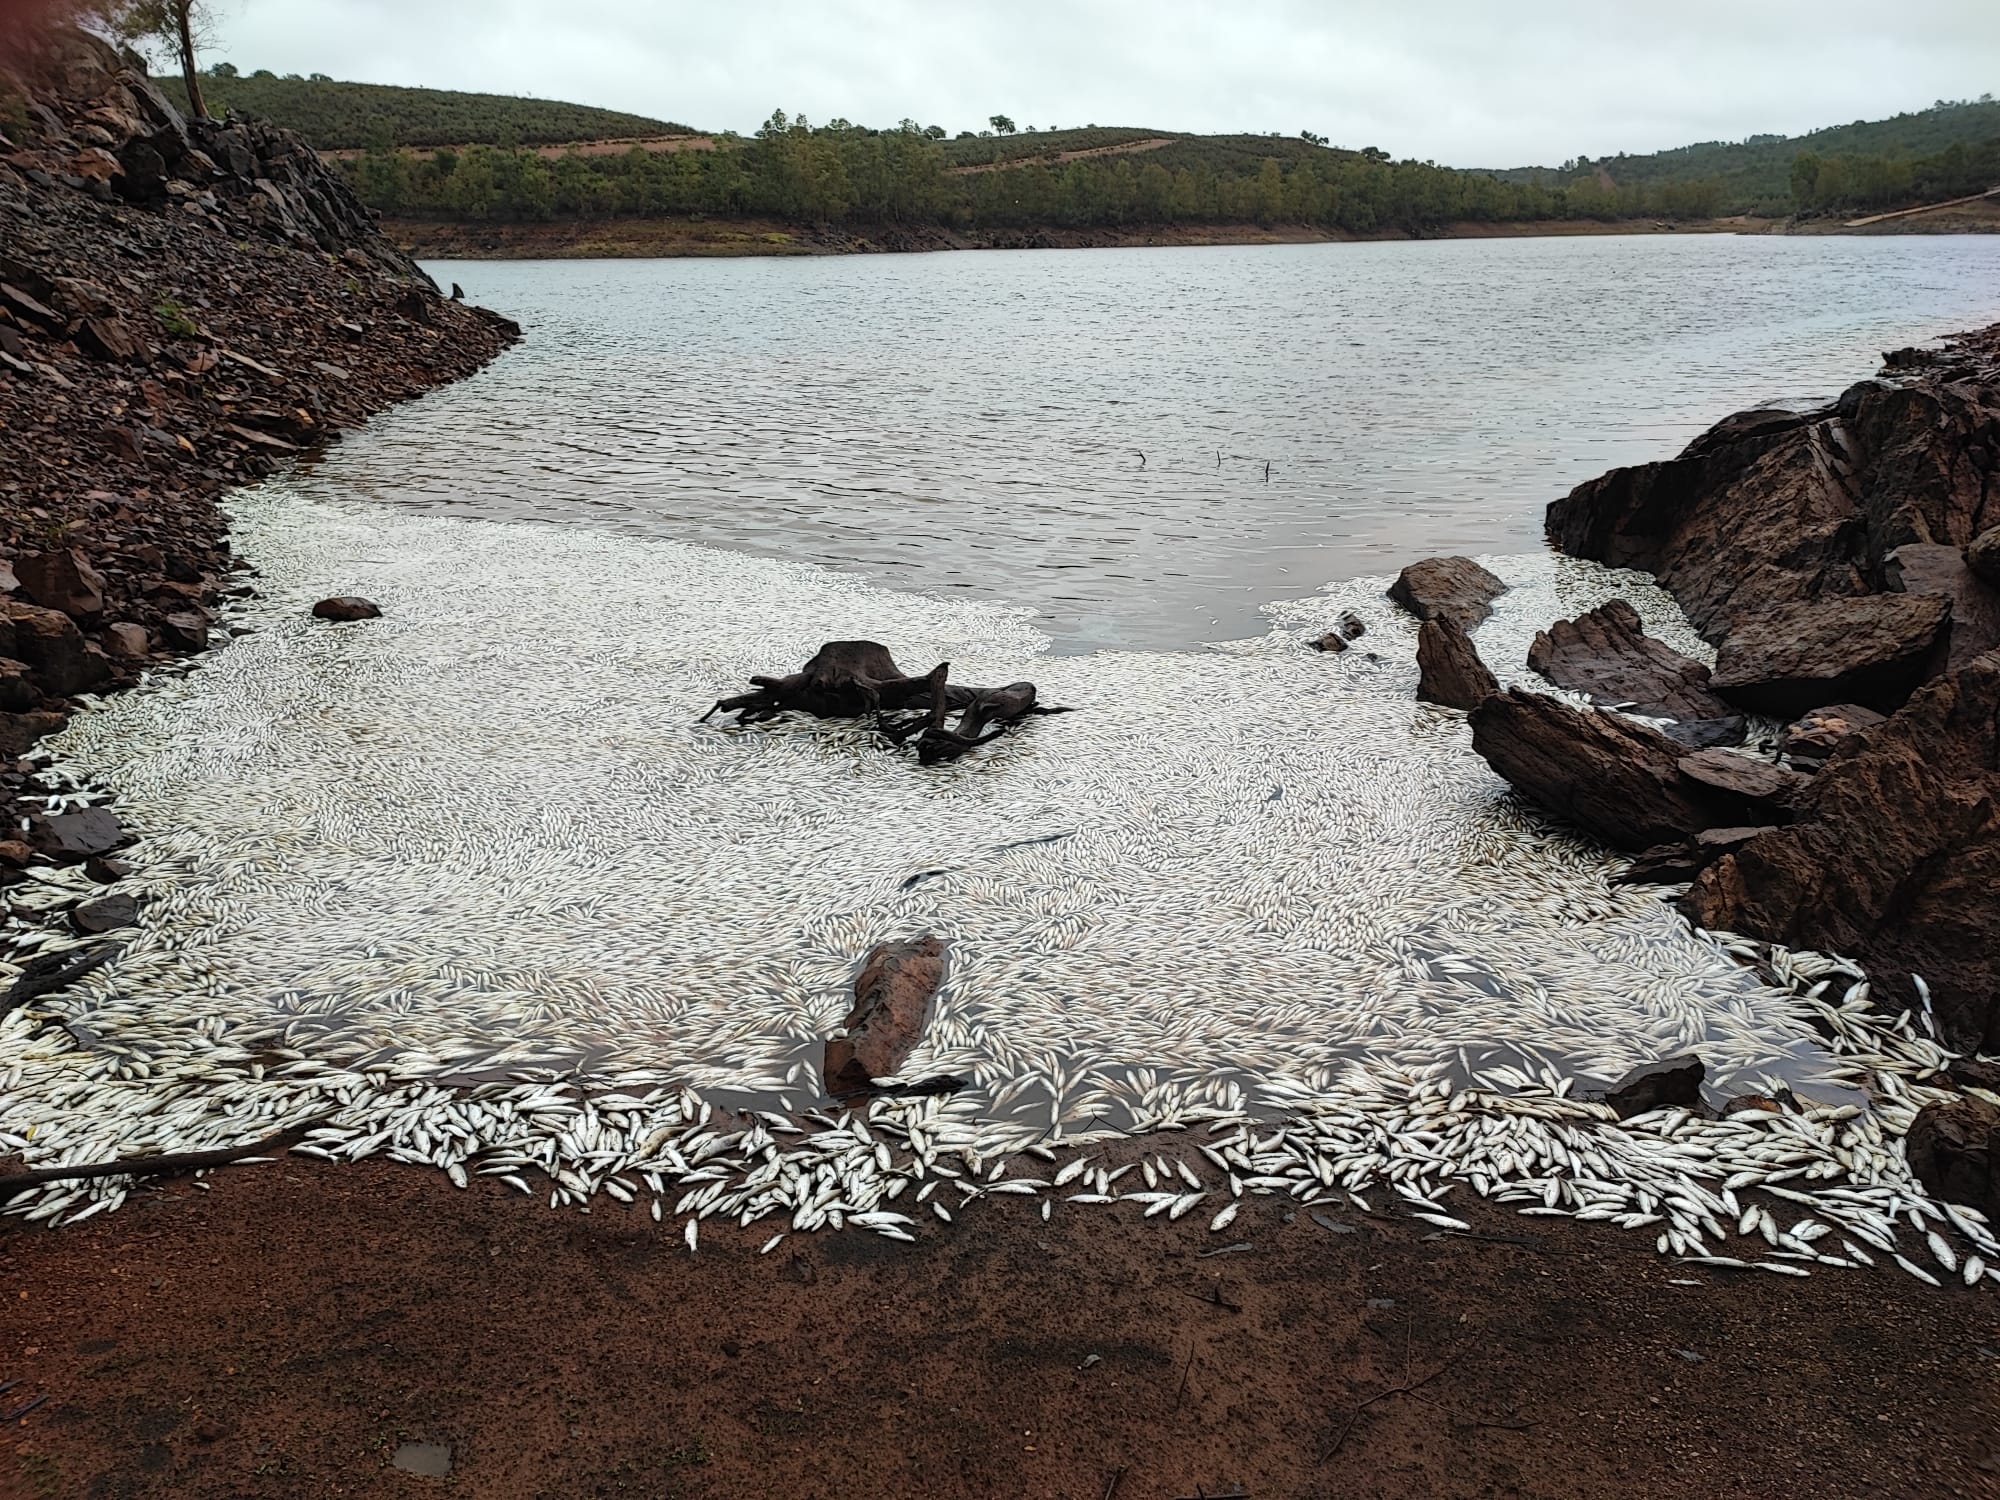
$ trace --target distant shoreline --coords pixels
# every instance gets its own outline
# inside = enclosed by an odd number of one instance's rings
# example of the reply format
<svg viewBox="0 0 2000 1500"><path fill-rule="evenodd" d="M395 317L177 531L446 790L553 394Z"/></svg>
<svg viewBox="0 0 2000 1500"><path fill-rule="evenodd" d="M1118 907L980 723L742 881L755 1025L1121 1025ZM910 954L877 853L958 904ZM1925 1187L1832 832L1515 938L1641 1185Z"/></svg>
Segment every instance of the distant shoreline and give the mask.
<svg viewBox="0 0 2000 1500"><path fill-rule="evenodd" d="M928 228L853 231L806 227L775 220L672 217L626 217L534 223L469 223L386 218L381 226L390 239L418 258L467 260L809 256L984 249L1054 249L1285 244L1434 239L1505 238L1597 235L1959 233L2000 233L2000 204L1854 230L1833 221L1799 221L1741 216L1682 222L1573 220L1455 223L1419 236L1397 231L1362 234L1295 225L1195 224L1083 229L997 229L967 233Z"/></svg>

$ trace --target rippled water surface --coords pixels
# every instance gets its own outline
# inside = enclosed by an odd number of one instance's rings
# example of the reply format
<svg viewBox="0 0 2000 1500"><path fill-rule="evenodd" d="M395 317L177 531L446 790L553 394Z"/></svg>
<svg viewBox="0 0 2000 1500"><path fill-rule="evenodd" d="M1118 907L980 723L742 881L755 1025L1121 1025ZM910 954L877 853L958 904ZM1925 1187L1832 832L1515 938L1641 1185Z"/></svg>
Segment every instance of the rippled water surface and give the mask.
<svg viewBox="0 0 2000 1500"><path fill-rule="evenodd" d="M1060 650L1169 646L1262 633L1259 605L1439 551L1518 552L1536 547L1544 504L1607 466L1668 455L1719 415L1754 403L1822 400L1875 368L1880 351L2000 316L2000 242L1988 237L1791 238L1658 236L805 259L440 263L433 274L526 324L528 341L481 377L385 417L320 468L307 487L471 514L576 520L826 564L901 587L1026 605Z"/></svg>

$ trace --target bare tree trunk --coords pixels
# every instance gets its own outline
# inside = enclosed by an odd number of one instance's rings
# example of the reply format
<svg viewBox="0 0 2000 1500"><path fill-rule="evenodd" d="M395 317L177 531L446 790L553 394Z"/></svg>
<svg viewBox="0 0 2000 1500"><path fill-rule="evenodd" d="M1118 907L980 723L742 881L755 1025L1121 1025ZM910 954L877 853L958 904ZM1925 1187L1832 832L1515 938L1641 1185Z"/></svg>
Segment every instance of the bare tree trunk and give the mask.
<svg viewBox="0 0 2000 1500"><path fill-rule="evenodd" d="M179 46L186 88L193 115L197 118L204 119L210 118L200 86L196 52L190 17L192 6L191 0L173 0L172 8L178 31Z"/></svg>

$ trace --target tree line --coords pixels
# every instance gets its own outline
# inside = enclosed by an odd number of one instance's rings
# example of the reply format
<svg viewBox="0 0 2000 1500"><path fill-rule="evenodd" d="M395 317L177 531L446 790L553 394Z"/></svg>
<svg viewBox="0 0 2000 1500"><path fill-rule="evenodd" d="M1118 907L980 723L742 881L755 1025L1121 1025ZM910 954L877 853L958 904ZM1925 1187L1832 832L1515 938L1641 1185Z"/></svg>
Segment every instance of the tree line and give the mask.
<svg viewBox="0 0 2000 1500"><path fill-rule="evenodd" d="M418 153L380 146L341 164L365 202L386 214L477 221L529 221L626 215L757 216L802 223L925 226L956 228L1059 226L1077 228L1194 223L1286 223L1357 232L1423 232L1453 222L1702 217L1714 212L1714 189L1702 183L1672 183L1644 189L1608 186L1591 175L1561 187L1506 181L1488 174L1272 138L1184 138L1150 152L951 173L945 145L913 122L886 131L840 123L818 127L779 112L751 140L725 141L716 150L545 155L521 148L486 147Z"/></svg>
<svg viewBox="0 0 2000 1500"><path fill-rule="evenodd" d="M1806 151L1794 158L1789 187L1798 210L1808 212L1880 211L1969 196L2000 185L2000 135L1979 144L1956 143L1929 155L1914 158L1900 153L1849 154L1828 156Z"/></svg>

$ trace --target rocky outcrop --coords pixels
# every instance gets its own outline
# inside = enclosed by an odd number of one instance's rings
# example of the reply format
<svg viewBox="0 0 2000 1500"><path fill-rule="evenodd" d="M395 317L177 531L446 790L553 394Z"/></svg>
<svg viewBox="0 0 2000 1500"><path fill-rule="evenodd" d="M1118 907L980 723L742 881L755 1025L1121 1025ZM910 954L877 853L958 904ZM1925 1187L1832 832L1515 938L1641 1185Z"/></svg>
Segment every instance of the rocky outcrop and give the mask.
<svg viewBox="0 0 2000 1500"><path fill-rule="evenodd" d="M1935 360L1905 361L1894 378L1861 382L1828 407L1811 412L1753 411L1725 419L1672 460L1609 472L1549 507L1548 534L1566 553L1655 573L1706 637L1722 645L1741 632L1774 633L1764 619L1774 610L1794 610L1888 592L1892 554L1914 545L1970 549L2000 518L2000 341L1978 334ZM1823 652L1813 666L1824 680L1880 665L1859 660L1847 667ZM1719 664L1715 687L1722 692L1725 669ZM1943 656L1924 666L1941 671Z"/></svg>
<svg viewBox="0 0 2000 1500"><path fill-rule="evenodd" d="M381 616L381 609L373 602L359 596L339 596L320 600L313 605L311 612L315 618L335 622L352 622L375 619Z"/></svg>
<svg viewBox="0 0 2000 1500"><path fill-rule="evenodd" d="M1888 713L1902 704L1916 687L1942 665L1951 615L1950 601L1934 594L1888 594L1782 603L1738 621L1720 643L1712 683L1718 693L1744 709L1787 719L1828 703L1853 702Z"/></svg>
<svg viewBox="0 0 2000 1500"><path fill-rule="evenodd" d="M2000 759L2000 651L1924 686L1902 710L1831 760L1798 798L1796 822L1761 835L1701 873L1683 905L1699 925L1854 957L1866 964L1878 994L1896 1009L1916 1003L1912 974L1927 980L1938 1022L1949 1044L1964 1051L2000 1049Z"/></svg>
<svg viewBox="0 0 2000 1500"><path fill-rule="evenodd" d="M1471 713L1474 749L1505 779L1536 804L1618 848L1636 852L1690 843L1705 830L1774 824L1788 819L1798 780L1723 749L1695 753L1652 728L1611 713L1579 709L1554 698L1515 689L1485 698ZM1733 772L1711 758L1724 757L1743 768Z"/></svg>
<svg viewBox="0 0 2000 1500"><path fill-rule="evenodd" d="M1625 707L1645 717L1702 722L1735 718L1740 741L1742 721L1729 704L1709 689L1710 669L1646 635L1636 610L1624 599L1614 599L1572 621L1562 621L1537 634L1528 654L1528 667L1556 685L1585 694L1600 704Z"/></svg>
<svg viewBox="0 0 2000 1500"><path fill-rule="evenodd" d="M1468 710L1499 690L1498 683L1479 655L1469 636L1453 615L1445 614L1428 619L1420 628L1417 649L1419 673L1418 698L1449 707Z"/></svg>
<svg viewBox="0 0 2000 1500"><path fill-rule="evenodd" d="M382 236L347 187L300 139L260 122L185 120L126 56L77 31L51 31L0 59L0 100L8 104L0 147L0 800L19 791L24 770L10 759L63 721L74 695L126 686L162 656L204 648L233 563L215 496L331 439L383 407L478 369L519 333L507 320L440 298L423 273Z"/></svg>
<svg viewBox="0 0 2000 1500"><path fill-rule="evenodd" d="M875 1080L896 1074L920 1038L944 971L944 943L928 934L917 940L882 943L868 953L855 983L856 1002L844 1022L844 1035L826 1042L824 1076L829 1090L838 1095L866 1090Z"/></svg>
<svg viewBox="0 0 2000 1500"><path fill-rule="evenodd" d="M1978 1097L1969 1097L1928 1105L1918 1113L1906 1136L1906 1156L1913 1173L1933 1196L1975 1208L1991 1219L2000 1216L2000 1107Z"/></svg>
<svg viewBox="0 0 2000 1500"><path fill-rule="evenodd" d="M1450 614L1468 633L1491 615L1491 601L1505 591L1506 585L1488 570L1465 557L1429 558L1405 567L1387 592L1391 598L1423 622Z"/></svg>
<svg viewBox="0 0 2000 1500"><path fill-rule="evenodd" d="M1989 584L2000 587L2000 524L1984 531L1965 548L1964 554L1967 565L1973 573Z"/></svg>

